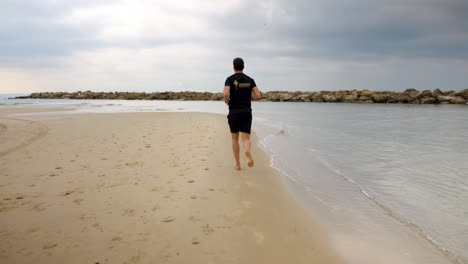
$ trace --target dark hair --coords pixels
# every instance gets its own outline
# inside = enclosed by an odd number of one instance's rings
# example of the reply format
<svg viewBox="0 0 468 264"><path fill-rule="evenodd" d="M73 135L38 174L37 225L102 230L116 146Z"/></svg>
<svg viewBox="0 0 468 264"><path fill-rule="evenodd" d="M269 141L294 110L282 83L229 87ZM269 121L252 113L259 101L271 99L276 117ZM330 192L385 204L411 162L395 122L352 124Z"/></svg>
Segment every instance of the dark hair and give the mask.
<svg viewBox="0 0 468 264"><path fill-rule="evenodd" d="M234 70L238 71L242 71L244 68L244 62L242 58L235 58L233 61Z"/></svg>

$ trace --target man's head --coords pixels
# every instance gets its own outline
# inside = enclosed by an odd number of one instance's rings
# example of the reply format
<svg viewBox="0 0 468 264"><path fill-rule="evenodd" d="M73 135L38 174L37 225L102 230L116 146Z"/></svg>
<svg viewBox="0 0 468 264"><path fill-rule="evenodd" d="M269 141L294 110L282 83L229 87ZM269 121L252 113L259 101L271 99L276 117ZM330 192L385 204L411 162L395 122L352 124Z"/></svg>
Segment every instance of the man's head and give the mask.
<svg viewBox="0 0 468 264"><path fill-rule="evenodd" d="M242 58L235 58L233 61L233 66L235 71L243 71L244 67L244 62Z"/></svg>

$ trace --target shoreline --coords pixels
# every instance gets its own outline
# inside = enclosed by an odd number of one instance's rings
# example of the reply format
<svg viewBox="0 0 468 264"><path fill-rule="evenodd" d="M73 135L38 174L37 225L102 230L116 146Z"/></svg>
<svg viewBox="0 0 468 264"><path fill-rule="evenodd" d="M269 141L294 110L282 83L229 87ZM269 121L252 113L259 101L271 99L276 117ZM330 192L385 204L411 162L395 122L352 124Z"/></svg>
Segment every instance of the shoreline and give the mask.
<svg viewBox="0 0 468 264"><path fill-rule="evenodd" d="M251 142L257 163L253 169L245 169L238 173L232 169L229 135L226 131L224 116L201 113L116 113L110 114L85 114L58 116L24 116L20 118L46 125L48 133L36 141L3 155L0 171L4 177L0 185L0 223L7 227L0 232L1 240L10 242L0 247L0 259L10 262L33 260L37 263L57 263L71 258L78 263L93 261L102 263L128 260L137 263L157 262L168 263L184 263L191 261L225 263L309 263L314 260L320 263L341 263L340 259L331 248L324 233L306 210L291 195L277 172L269 166L269 158L257 147L257 138ZM32 133L9 133L24 130L23 126L0 119L7 128L0 137L9 136L13 145L28 140ZM10 110L0 111L0 118L4 116ZM228 154L222 158L219 153Z"/></svg>

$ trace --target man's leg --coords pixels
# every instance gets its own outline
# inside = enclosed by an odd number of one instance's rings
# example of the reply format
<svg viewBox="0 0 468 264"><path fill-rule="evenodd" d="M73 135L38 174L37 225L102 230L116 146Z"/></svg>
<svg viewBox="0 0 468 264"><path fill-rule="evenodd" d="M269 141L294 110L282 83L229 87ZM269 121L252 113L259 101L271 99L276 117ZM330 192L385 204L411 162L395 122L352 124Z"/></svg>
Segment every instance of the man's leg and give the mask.
<svg viewBox="0 0 468 264"><path fill-rule="evenodd" d="M254 165L254 161L252 156L251 153L251 147L250 134L248 133L241 132L242 136L242 139L246 156L248 166L251 167Z"/></svg>
<svg viewBox="0 0 468 264"><path fill-rule="evenodd" d="M235 164L234 168L237 170L240 170L240 155L239 136L239 132L235 133L231 133L232 137L232 149L234 154L235 160Z"/></svg>

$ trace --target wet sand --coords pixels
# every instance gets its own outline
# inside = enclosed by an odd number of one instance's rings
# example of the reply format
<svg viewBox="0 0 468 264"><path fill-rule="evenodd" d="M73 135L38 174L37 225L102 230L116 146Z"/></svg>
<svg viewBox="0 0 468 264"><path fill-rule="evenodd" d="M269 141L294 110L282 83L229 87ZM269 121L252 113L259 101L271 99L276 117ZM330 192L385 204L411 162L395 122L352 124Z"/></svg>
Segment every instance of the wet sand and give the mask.
<svg viewBox="0 0 468 264"><path fill-rule="evenodd" d="M31 110L2 108L0 112L0 241L0 263L341 263L340 259L330 247L326 236L307 211L298 204L285 188L277 172L270 168L268 158L253 143L254 167L248 169L244 158L241 171L234 171L228 127L225 116L200 113L149 113L11 116L13 112L26 112Z"/></svg>

